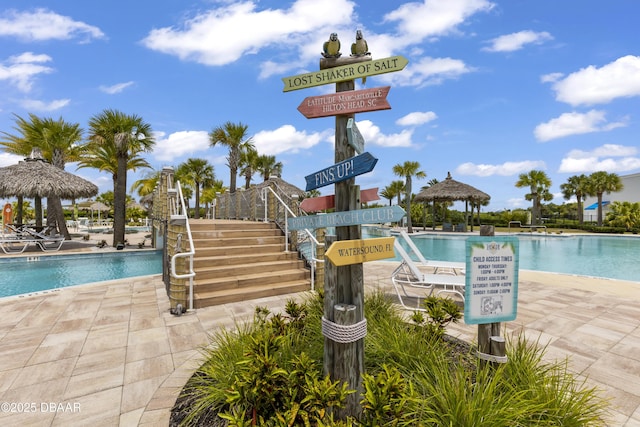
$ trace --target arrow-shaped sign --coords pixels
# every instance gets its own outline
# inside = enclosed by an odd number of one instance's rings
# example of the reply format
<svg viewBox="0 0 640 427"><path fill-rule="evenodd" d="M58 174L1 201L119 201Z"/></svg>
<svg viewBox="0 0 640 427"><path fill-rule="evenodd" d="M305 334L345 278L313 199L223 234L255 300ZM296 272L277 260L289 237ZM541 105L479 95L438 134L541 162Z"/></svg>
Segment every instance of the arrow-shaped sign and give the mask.
<svg viewBox="0 0 640 427"><path fill-rule="evenodd" d="M305 177L306 183L306 191L322 187L349 179L362 174L367 173L373 170L378 159L374 157L369 153L365 152L363 154L353 157Z"/></svg>
<svg viewBox="0 0 640 427"><path fill-rule="evenodd" d="M353 118L349 118L347 122L347 137L348 143L354 150L358 154L363 153L364 149L364 139L356 125L356 124Z"/></svg>
<svg viewBox="0 0 640 427"><path fill-rule="evenodd" d="M390 258L395 257L394 246L395 237L382 237L380 238L373 238L361 240L346 240L333 242L324 255L335 265L338 266L350 265L364 262Z"/></svg>
<svg viewBox="0 0 640 427"><path fill-rule="evenodd" d="M392 72L401 71L408 64L408 60L402 56L394 56L370 61L360 62L345 65L326 69L315 72L282 78L284 85L284 92L290 91L332 83L358 79L364 77Z"/></svg>
<svg viewBox="0 0 640 427"><path fill-rule="evenodd" d="M386 98L391 86L376 88L339 92L333 94L307 97L302 102L297 109L307 118L314 118L357 113L372 111L386 110L391 108Z"/></svg>
<svg viewBox="0 0 640 427"><path fill-rule="evenodd" d="M289 230L315 229L320 228L357 225L366 224L382 224L390 222L397 222L405 216L405 211L400 207L396 205L387 207L355 210L307 216L288 218L287 222Z"/></svg>
<svg viewBox="0 0 640 427"><path fill-rule="evenodd" d="M307 198L302 201L299 207L306 212L316 212L328 209L331 209L335 207L335 195L327 195L329 196L324 196L312 198ZM378 188L370 188L372 189L360 190L360 203L366 203L372 201L379 200L380 198L378 194Z"/></svg>

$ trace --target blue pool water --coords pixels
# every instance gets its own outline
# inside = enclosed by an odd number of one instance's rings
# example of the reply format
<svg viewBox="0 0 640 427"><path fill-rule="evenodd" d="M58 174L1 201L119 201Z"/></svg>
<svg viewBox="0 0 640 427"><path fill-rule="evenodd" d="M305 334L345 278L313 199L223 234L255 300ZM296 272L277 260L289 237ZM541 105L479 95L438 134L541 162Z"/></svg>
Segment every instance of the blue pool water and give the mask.
<svg viewBox="0 0 640 427"><path fill-rule="evenodd" d="M640 281L640 237L582 235L564 236L536 236L518 235L519 243L519 269L542 271L634 281ZM465 236L435 235L415 235L411 237L426 259L465 262ZM398 239L404 247L408 249L402 238Z"/></svg>
<svg viewBox="0 0 640 427"><path fill-rule="evenodd" d="M162 274L162 251L158 250L146 251L124 251L90 254L32 256L0 258L0 297L41 291L94 282L157 274Z"/></svg>

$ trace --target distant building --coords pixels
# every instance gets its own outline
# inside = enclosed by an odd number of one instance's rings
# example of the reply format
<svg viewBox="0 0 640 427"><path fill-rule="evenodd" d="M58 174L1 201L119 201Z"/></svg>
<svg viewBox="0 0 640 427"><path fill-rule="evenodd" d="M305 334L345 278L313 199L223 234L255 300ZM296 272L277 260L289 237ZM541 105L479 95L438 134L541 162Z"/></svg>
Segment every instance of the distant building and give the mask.
<svg viewBox="0 0 640 427"><path fill-rule="evenodd" d="M622 176L619 176L623 185L623 190L619 192L613 192L609 194L605 192L602 197L603 211L603 219L606 217L610 204L616 201L621 202L640 202L640 173L639 173ZM584 203L584 220L589 222L593 221L593 222L597 221L597 196L587 197Z"/></svg>

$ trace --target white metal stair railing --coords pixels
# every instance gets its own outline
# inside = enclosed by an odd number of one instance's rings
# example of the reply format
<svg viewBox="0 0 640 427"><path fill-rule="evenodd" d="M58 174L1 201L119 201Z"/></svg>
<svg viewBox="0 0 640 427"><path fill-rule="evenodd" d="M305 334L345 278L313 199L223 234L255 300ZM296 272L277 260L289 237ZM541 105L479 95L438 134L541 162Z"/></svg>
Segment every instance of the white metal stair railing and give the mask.
<svg viewBox="0 0 640 427"><path fill-rule="evenodd" d="M170 268L170 272L171 276L177 279L189 279L189 310L193 310L193 279L195 275L193 268L193 262L195 251L193 240L188 218L188 213L182 193L180 182L177 180L176 188L168 190L169 194L174 190L175 196L173 204L170 196L170 200L171 217L176 218L184 217L186 225L186 230L188 245L188 250L185 252L182 251L182 234L179 235L176 244L176 253L171 257ZM189 268L186 274L176 274L176 260L179 258L189 258L188 264ZM177 310L180 315L182 310Z"/></svg>
<svg viewBox="0 0 640 427"><path fill-rule="evenodd" d="M264 202L264 222L268 221L268 215L267 192L271 192L277 201L284 209L284 222L285 246L285 251L289 252L289 243L288 216L297 217L293 211L289 207L275 191L270 187L263 187L261 197ZM309 229L301 230L308 238L311 242L311 248L310 259L306 260L309 262L311 269L311 290L315 290L315 273L316 263L320 262L322 263L325 261L316 257L317 247L325 245L320 243ZM278 218L272 218L277 224Z"/></svg>

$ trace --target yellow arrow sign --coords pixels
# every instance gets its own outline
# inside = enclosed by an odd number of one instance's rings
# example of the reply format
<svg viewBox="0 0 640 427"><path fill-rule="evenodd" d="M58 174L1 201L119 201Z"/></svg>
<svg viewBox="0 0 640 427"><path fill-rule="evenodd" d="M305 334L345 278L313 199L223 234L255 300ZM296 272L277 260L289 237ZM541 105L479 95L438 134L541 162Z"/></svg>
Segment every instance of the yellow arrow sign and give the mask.
<svg viewBox="0 0 640 427"><path fill-rule="evenodd" d="M347 240L333 242L325 254L326 256L335 266L342 266L395 257L394 246L395 237L384 237L380 238L373 238L361 240Z"/></svg>
<svg viewBox="0 0 640 427"><path fill-rule="evenodd" d="M391 72L400 71L408 64L407 58L400 56L394 56L375 60L355 63L326 69L315 72L282 78L285 86L283 92L318 86L326 84L358 79L363 77L387 73Z"/></svg>

